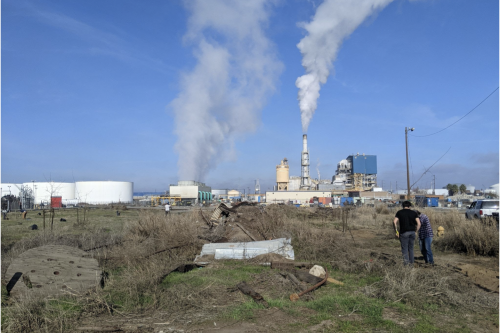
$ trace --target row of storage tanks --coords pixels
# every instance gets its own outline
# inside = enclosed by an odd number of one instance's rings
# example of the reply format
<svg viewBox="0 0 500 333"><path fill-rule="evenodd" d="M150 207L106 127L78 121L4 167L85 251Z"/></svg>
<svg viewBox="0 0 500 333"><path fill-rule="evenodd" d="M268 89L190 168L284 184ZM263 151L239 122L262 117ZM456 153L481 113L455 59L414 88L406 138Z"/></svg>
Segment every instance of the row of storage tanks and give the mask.
<svg viewBox="0 0 500 333"><path fill-rule="evenodd" d="M56 182L30 182L19 184L1 183L2 196L10 194L19 196L23 186L33 192L35 204L49 204L51 201L51 197L61 197L62 204L68 205L80 203L95 204L124 203L129 203L133 202L133 182L108 181L82 181L74 183Z"/></svg>

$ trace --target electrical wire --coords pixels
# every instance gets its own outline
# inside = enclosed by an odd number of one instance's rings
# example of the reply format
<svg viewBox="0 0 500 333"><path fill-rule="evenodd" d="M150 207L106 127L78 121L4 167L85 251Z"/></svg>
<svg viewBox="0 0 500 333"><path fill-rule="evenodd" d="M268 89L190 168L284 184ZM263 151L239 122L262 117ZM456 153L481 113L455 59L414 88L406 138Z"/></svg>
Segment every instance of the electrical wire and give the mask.
<svg viewBox="0 0 500 333"><path fill-rule="evenodd" d="M428 172L429 172L430 169L440 160L450 151L451 147L451 145L448 150L437 160L428 168L424 171L424 172L416 182L410 186L410 189L414 185Z"/></svg>
<svg viewBox="0 0 500 333"><path fill-rule="evenodd" d="M459 119L453 123L446 127L434 133L429 134L425 135L413 135L411 136L418 137L425 137L434 135L439 133L449 128L454 125L467 116L471 113L476 109L492 95L500 88L498 87L492 92L478 104L472 109L467 113Z"/></svg>

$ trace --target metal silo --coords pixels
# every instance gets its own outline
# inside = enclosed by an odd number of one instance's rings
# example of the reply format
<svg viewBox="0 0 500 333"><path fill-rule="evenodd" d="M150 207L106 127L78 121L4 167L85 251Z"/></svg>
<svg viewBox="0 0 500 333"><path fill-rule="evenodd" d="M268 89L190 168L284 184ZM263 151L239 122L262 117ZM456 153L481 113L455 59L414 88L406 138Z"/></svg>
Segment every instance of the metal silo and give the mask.
<svg viewBox="0 0 500 333"><path fill-rule="evenodd" d="M289 167L288 162L286 158L284 158L281 162L281 164L277 165L276 168L277 185L278 191L287 191L288 189L289 177Z"/></svg>

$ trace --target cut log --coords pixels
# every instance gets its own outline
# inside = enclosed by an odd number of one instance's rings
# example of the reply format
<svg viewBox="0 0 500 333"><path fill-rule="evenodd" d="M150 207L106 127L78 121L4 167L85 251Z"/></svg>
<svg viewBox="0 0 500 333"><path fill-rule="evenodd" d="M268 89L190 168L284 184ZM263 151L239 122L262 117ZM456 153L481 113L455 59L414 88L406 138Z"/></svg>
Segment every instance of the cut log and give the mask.
<svg viewBox="0 0 500 333"><path fill-rule="evenodd" d="M300 292L301 292L307 289L307 287L302 284L293 274L289 273L287 273L287 276L290 281L292 281L292 282Z"/></svg>
<svg viewBox="0 0 500 333"><path fill-rule="evenodd" d="M267 308L270 306L269 305L264 299L261 295L256 292L249 286L247 284L244 280L237 285L237 287L242 293L251 297L258 303L263 305L263 306Z"/></svg>
<svg viewBox="0 0 500 333"><path fill-rule="evenodd" d="M306 271L296 270L293 273L299 280L304 281L311 284L316 284L323 280L324 279L315 276Z"/></svg>

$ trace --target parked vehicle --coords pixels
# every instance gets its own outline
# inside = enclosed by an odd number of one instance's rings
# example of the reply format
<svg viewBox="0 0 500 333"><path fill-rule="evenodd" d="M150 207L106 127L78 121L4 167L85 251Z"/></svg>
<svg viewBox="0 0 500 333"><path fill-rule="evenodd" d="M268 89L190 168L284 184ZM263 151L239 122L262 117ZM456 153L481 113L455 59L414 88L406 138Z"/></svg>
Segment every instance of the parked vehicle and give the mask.
<svg viewBox="0 0 500 333"><path fill-rule="evenodd" d="M467 219L481 218L492 217L494 212L498 214L499 210L499 200L491 199L487 199L483 200L474 201L467 209L465 215Z"/></svg>
<svg viewBox="0 0 500 333"><path fill-rule="evenodd" d="M499 220L499 212L493 212L492 214L493 218L497 221L498 224Z"/></svg>

